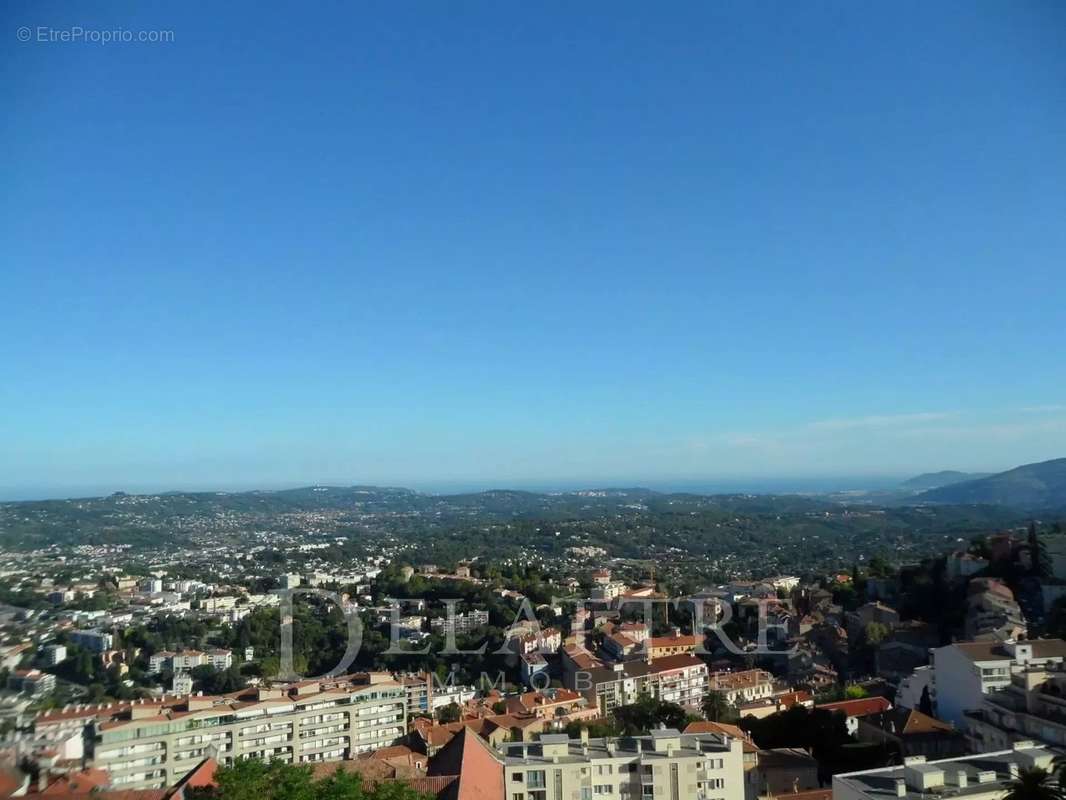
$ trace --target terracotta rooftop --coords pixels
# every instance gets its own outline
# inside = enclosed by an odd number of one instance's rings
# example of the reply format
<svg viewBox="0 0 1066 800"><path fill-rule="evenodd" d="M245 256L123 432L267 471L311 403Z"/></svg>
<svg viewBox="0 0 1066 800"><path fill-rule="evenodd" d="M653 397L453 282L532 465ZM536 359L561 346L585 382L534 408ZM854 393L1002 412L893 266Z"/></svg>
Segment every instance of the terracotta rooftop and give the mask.
<svg viewBox="0 0 1066 800"><path fill-rule="evenodd" d="M841 711L848 717L861 717L887 711L893 707L885 697L869 697L821 704L817 705L816 709L831 711Z"/></svg>
<svg viewBox="0 0 1066 800"><path fill-rule="evenodd" d="M429 771L430 777L445 776L458 776L457 780L447 786L438 796L442 800L497 800L505 796L503 765L500 759L483 740L467 727L431 760Z"/></svg>
<svg viewBox="0 0 1066 800"><path fill-rule="evenodd" d="M710 674L710 689L738 689L751 687L772 681L772 676L764 670L755 669L735 672L721 672Z"/></svg>

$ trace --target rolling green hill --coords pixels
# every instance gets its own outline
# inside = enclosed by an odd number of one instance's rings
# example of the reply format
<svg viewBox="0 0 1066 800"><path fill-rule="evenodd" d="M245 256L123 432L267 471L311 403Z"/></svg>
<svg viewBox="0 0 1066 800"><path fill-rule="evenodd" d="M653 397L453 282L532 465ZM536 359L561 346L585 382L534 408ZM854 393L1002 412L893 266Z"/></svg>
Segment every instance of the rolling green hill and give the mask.
<svg viewBox="0 0 1066 800"><path fill-rule="evenodd" d="M952 470L945 470L937 472L923 473L899 484L904 488L913 491L921 491L933 489L968 481L978 480L990 476L990 473L969 473Z"/></svg>
<svg viewBox="0 0 1066 800"><path fill-rule="evenodd" d="M979 479L966 481L929 490L917 496L920 501L960 505L986 504L1006 506L1023 509L1033 509L1066 508L1066 457L1038 463L1023 465L1007 471Z"/></svg>

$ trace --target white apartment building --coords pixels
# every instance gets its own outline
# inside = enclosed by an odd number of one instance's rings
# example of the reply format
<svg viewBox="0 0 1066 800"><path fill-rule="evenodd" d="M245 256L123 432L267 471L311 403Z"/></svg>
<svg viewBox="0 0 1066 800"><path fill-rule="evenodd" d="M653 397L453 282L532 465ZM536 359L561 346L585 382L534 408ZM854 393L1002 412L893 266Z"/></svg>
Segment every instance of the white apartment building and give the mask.
<svg viewBox="0 0 1066 800"><path fill-rule="evenodd" d="M434 686L430 702L433 713L453 703L460 706L477 696L477 690L474 686L452 685Z"/></svg>
<svg viewBox="0 0 1066 800"><path fill-rule="evenodd" d="M675 730L658 730L647 736L598 739L570 739L565 735L542 735L538 743L505 743L500 747L504 761L505 800L637 800L641 798L660 800L744 800L745 788L742 745L741 740L718 734L682 734Z"/></svg>
<svg viewBox="0 0 1066 800"><path fill-rule="evenodd" d="M238 598L235 596L221 596L206 598L200 601L200 609L208 613L217 613L231 610L236 607Z"/></svg>
<svg viewBox="0 0 1066 800"><path fill-rule="evenodd" d="M1066 655L1066 641L1059 639L1048 640L959 642L931 650L932 683L930 693L938 717L962 728L965 722L965 711L980 709L985 694L994 689L1004 688L1010 684L1012 674L1027 668L1062 663Z"/></svg>
<svg viewBox="0 0 1066 800"><path fill-rule="evenodd" d="M112 786L126 789L161 788L175 783L208 754L214 754L220 764L228 764L239 758L278 759L292 764L339 760L395 744L406 732L405 692L395 681L361 684L340 680L332 682L307 681L278 688L249 689L219 698L194 696L84 708L81 719L87 730L89 765L109 771ZM46 728L54 723L53 716L71 716L68 711L39 715L37 725Z"/></svg>
<svg viewBox="0 0 1066 800"><path fill-rule="evenodd" d="M619 597L627 591L628 587L624 582L616 581L609 581L606 583L598 583L591 588L591 599L602 601L610 601Z"/></svg>
<svg viewBox="0 0 1066 800"><path fill-rule="evenodd" d="M151 655L149 659L149 671L153 674L169 668L172 672L189 671L199 666L209 665L220 671L228 669L233 663L232 651L224 649L207 651L190 650L179 652L161 651Z"/></svg>
<svg viewBox="0 0 1066 800"><path fill-rule="evenodd" d="M797 576L779 576L771 580L771 584L774 588L779 590L790 591L798 587L800 580Z"/></svg>
<svg viewBox="0 0 1066 800"><path fill-rule="evenodd" d="M926 800L931 797L952 797L965 796L967 800L1000 800L1012 781L1024 770L1034 768L1049 770L1057 751L1026 741L1017 743L1010 749L928 762L923 755L906 758L903 765L858 772L834 775L832 784L833 800Z"/></svg>
<svg viewBox="0 0 1066 800"><path fill-rule="evenodd" d="M970 749L975 752L1010 748L1016 741L1033 740L1049 746L1066 747L1066 670L1060 664L1048 669L1032 668L1012 674L1010 686L991 691L983 697L980 709L966 711L965 731Z"/></svg>
<svg viewBox="0 0 1066 800"><path fill-rule="evenodd" d="M465 634L481 626L488 625L489 615L486 610L476 609L468 612L456 614L453 621L446 617L434 618L430 620L431 631L440 635L445 635L449 627L449 623L453 623L454 632Z"/></svg>
<svg viewBox="0 0 1066 800"><path fill-rule="evenodd" d="M67 648L63 645L56 644L50 645L44 648L44 655L46 663L50 666L54 666L66 660L67 656Z"/></svg>
<svg viewBox="0 0 1066 800"><path fill-rule="evenodd" d="M708 689L707 664L691 654L680 654L650 661L637 660L567 673L568 689L581 692L594 691L601 713L607 714L617 707L634 703L641 694L687 707L698 707Z"/></svg>

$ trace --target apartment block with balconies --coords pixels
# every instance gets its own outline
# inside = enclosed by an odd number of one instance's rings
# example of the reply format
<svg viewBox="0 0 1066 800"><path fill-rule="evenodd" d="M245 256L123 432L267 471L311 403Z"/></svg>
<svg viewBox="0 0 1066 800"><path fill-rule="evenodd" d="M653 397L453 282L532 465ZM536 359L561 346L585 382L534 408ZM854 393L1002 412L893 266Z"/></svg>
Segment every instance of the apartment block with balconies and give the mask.
<svg viewBox="0 0 1066 800"><path fill-rule="evenodd" d="M173 784L209 754L225 765L242 756L297 763L339 760L394 744L406 731L406 696L403 685L394 682L362 684L346 680L308 681L277 688L255 689L220 697L193 696L122 704L94 717L88 724L90 765L108 770L114 788L159 788Z"/></svg>
<svg viewBox="0 0 1066 800"><path fill-rule="evenodd" d="M719 734L682 734L675 730L658 730L647 736L594 739L571 739L564 735L545 735L536 743L504 744L501 749L504 758L505 800L654 800L743 800L745 791L742 744L740 740Z"/></svg>

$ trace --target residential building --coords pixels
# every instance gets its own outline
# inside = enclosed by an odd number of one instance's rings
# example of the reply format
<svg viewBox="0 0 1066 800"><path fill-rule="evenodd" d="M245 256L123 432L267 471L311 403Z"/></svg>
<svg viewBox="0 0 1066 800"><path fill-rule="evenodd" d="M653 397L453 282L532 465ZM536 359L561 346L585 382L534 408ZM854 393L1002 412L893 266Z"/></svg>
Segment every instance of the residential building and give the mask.
<svg viewBox="0 0 1066 800"><path fill-rule="evenodd" d="M603 642L603 651L605 656L613 660L620 661L638 654L641 647L639 642L620 632L614 632L609 634L605 635Z"/></svg>
<svg viewBox="0 0 1066 800"><path fill-rule="evenodd" d="M280 585L282 589L293 589L299 587L301 584L301 576L298 574L286 574L281 576L280 581Z"/></svg>
<svg viewBox="0 0 1066 800"><path fill-rule="evenodd" d="M55 690L56 680L54 675L34 669L27 670L15 670L8 677L8 687L14 691L27 693L35 698L49 694Z"/></svg>
<svg viewBox="0 0 1066 800"><path fill-rule="evenodd" d="M931 701L933 688L933 669L929 664L915 668L912 673L900 682L895 698L895 706L906 708L919 708L924 694L928 691Z"/></svg>
<svg viewBox="0 0 1066 800"><path fill-rule="evenodd" d="M403 686L395 682L357 683L343 678L335 681L306 681L277 688L250 689L220 697L192 696L63 710L38 715L37 729L72 723L86 728L89 765L109 771L111 786L125 789L162 788L181 778L210 751L214 753L223 766L238 758L278 759L290 763L308 763L343 759L396 743L406 731L406 700Z"/></svg>
<svg viewBox="0 0 1066 800"><path fill-rule="evenodd" d="M446 684L435 686L431 700L431 710L435 712L444 707L453 704L461 706L468 701L474 699L478 693L474 686L452 685Z"/></svg>
<svg viewBox="0 0 1066 800"><path fill-rule="evenodd" d="M945 568L946 577L951 580L970 577L987 568L990 564L987 560L964 551L956 551L951 553L946 557Z"/></svg>
<svg viewBox="0 0 1066 800"><path fill-rule="evenodd" d="M772 676L768 671L757 669L732 672L717 672L709 675L709 691L721 694L728 703L735 706L771 697L774 693L773 680Z"/></svg>
<svg viewBox="0 0 1066 800"><path fill-rule="evenodd" d="M190 674L183 672L178 672L174 674L172 681L172 693L179 696L189 695L193 692L194 682Z"/></svg>
<svg viewBox="0 0 1066 800"><path fill-rule="evenodd" d="M797 576L780 576L771 580L770 582L773 587L778 590L782 590L786 592L790 592L794 589L799 586L800 580Z"/></svg>
<svg viewBox="0 0 1066 800"><path fill-rule="evenodd" d="M643 642L643 647L646 657L656 659L686 653L693 653L702 643L702 635L683 635L676 628L671 635L660 637L650 637Z"/></svg>
<svg viewBox="0 0 1066 800"><path fill-rule="evenodd" d="M543 735L537 743L507 743L502 746L506 800L555 800L569 797L583 800L624 798L660 798L664 800L745 800L742 740L715 733L683 734L675 730L657 730L648 736L595 739L571 739L562 734Z"/></svg>
<svg viewBox="0 0 1066 800"><path fill-rule="evenodd" d="M798 748L775 748L759 750L756 755L756 764L754 772L749 779L754 781L754 796L770 798L790 795L794 793L819 788L818 763L810 753Z"/></svg>
<svg viewBox="0 0 1066 800"><path fill-rule="evenodd" d="M67 656L67 649L64 645L54 644L45 647L43 651L46 663L50 666L54 666L66 660Z"/></svg>
<svg viewBox="0 0 1066 800"><path fill-rule="evenodd" d="M403 675L396 678L403 686L405 691L407 713L408 717L422 714L431 716L433 707L434 674L429 672Z"/></svg>
<svg viewBox="0 0 1066 800"><path fill-rule="evenodd" d="M739 704L736 708L738 713L741 718L750 716L759 719L787 710L796 704L809 708L814 708L813 695L806 691L797 691L778 694L771 697Z"/></svg>
<svg viewBox="0 0 1066 800"><path fill-rule="evenodd" d="M868 697L827 703L816 705L815 708L819 710L841 713L845 716L847 732L851 735L857 734L860 719L873 715L880 715L892 709L892 705L885 697Z"/></svg>
<svg viewBox="0 0 1066 800"><path fill-rule="evenodd" d="M925 800L932 796L965 796L967 800L1000 800L1010 785L1025 770L1035 768L1049 770L1057 752L1030 742L1019 742L1011 749L940 760L927 760L923 755L906 758L903 765L835 775L833 779L833 800Z"/></svg>
<svg viewBox="0 0 1066 800"><path fill-rule="evenodd" d="M1024 638L1027 633L1027 626L1022 610L1010 588L1001 581L989 578L972 579L968 585L967 608L965 622L965 631L967 638L1000 640Z"/></svg>
<svg viewBox="0 0 1066 800"><path fill-rule="evenodd" d="M539 651L520 655L520 673L523 684L527 686L533 686L535 682L545 685L551 681L548 677L549 667L547 660ZM546 677L537 677L542 675Z"/></svg>
<svg viewBox="0 0 1066 800"><path fill-rule="evenodd" d="M454 623L454 630L456 634L467 634L481 626L488 625L489 617L487 610L475 609L470 611L456 614L453 621L446 617L438 617L430 620L430 629L439 635L443 635L447 632L450 621Z"/></svg>
<svg viewBox="0 0 1066 800"><path fill-rule="evenodd" d="M68 637L72 643L96 653L101 653L112 649L113 645L113 636L109 633L93 629L87 630L77 630L69 632Z"/></svg>
<svg viewBox="0 0 1066 800"><path fill-rule="evenodd" d="M759 795L760 777L757 772L759 750L750 735L735 725L704 720L700 720L689 723L683 732L689 734L715 733L741 741L743 756L743 767L745 783L745 799L752 800Z"/></svg>
<svg viewBox="0 0 1066 800"><path fill-rule="evenodd" d="M553 719L566 716L576 711L584 711L588 706L588 699L582 694L567 689L550 688L539 691L533 691L507 697L506 702L508 713L517 716L531 715L543 719Z"/></svg>
<svg viewBox="0 0 1066 800"><path fill-rule="evenodd" d="M29 645L25 643L17 643L15 644L0 646L0 668L4 668L11 670L16 669L29 648Z"/></svg>
<svg viewBox="0 0 1066 800"><path fill-rule="evenodd" d="M937 718L954 723L960 729L964 724L966 711L980 708L985 694L992 690L1007 687L1011 682L1011 675L1024 669L1062 663L1066 655L1066 642L1058 638L1045 640L960 642L931 650L932 681L930 692Z"/></svg>
<svg viewBox="0 0 1066 800"><path fill-rule="evenodd" d="M936 719L915 709L894 708L881 713L865 715L858 719L856 736L860 740L884 745L900 759L918 755L931 759L947 758L961 755L968 752L965 735L951 724Z"/></svg>
<svg viewBox="0 0 1066 800"><path fill-rule="evenodd" d="M628 587L624 582L616 581L609 581L606 583L597 583L592 587L590 595L592 600L603 601L612 601L624 594Z"/></svg>
<svg viewBox="0 0 1066 800"><path fill-rule="evenodd" d="M971 748L975 751L1006 748L1020 740L1035 740L1051 746L1066 747L1066 670L1062 664L1046 668L1032 668L1013 674L1009 686L990 691L982 697L980 707L965 713L965 731Z"/></svg>
<svg viewBox="0 0 1066 800"><path fill-rule="evenodd" d="M149 659L149 670L152 674L168 669L176 673L180 671L190 671L200 666L211 666L217 670L222 671L227 669L233 664L232 651L224 649L218 649L209 651L188 650L179 652L161 651L151 655Z"/></svg>
<svg viewBox="0 0 1066 800"><path fill-rule="evenodd" d="M562 646L562 634L558 629L551 627L537 629L528 633L513 635L508 640L513 649L520 655L533 652L554 653Z"/></svg>
<svg viewBox="0 0 1066 800"><path fill-rule="evenodd" d="M691 654L682 654L652 661L630 661L573 673L573 682L568 688L578 691L586 691L594 696L601 713L606 714L618 706L633 704L642 693L684 706L698 707L707 691L708 677L706 664Z"/></svg>

